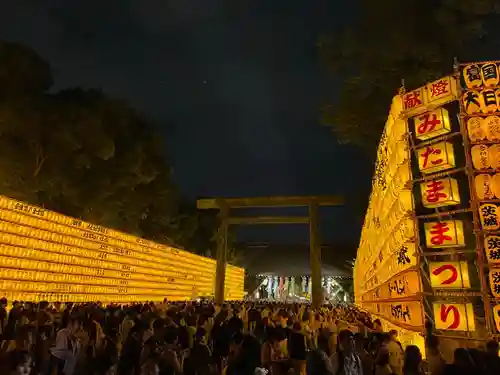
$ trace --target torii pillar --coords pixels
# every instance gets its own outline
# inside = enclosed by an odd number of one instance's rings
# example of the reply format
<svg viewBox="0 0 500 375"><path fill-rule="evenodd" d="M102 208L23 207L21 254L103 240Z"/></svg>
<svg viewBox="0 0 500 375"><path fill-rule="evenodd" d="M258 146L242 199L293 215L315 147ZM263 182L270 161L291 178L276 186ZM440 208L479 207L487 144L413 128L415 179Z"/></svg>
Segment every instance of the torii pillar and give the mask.
<svg viewBox="0 0 500 375"><path fill-rule="evenodd" d="M217 253L216 278L214 294L216 304L224 304L225 280L225 275L227 259L228 241L228 231L229 225L282 224L309 224L310 252L311 289L312 303L314 308L320 307L323 302L321 254L318 213L319 206L331 206L342 205L343 201L341 197L325 196L327 197L273 197L251 198L227 198L205 199L198 200L197 205L198 209L219 209L219 226L217 233ZM230 210L241 208L257 208L298 207L308 207L308 217L292 216L248 217L230 217Z"/></svg>

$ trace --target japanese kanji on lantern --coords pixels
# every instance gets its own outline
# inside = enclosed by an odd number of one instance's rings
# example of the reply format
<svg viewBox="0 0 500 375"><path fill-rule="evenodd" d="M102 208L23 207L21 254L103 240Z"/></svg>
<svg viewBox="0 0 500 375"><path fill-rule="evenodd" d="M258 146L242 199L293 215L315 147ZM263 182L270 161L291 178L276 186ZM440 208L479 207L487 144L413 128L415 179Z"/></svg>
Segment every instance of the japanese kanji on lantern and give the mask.
<svg viewBox="0 0 500 375"><path fill-rule="evenodd" d="M434 180L430 180L420 184L423 207L432 208L442 207L460 204L460 197L458 187L458 183L455 178L447 177L448 178Z"/></svg>
<svg viewBox="0 0 500 375"><path fill-rule="evenodd" d="M470 288L471 286L469 275L468 264L464 261L449 261L445 262L429 262L429 270L431 285L433 288L450 289L457 289Z"/></svg>
<svg viewBox="0 0 500 375"><path fill-rule="evenodd" d="M456 166L453 145L449 142L441 142L422 147L417 149L418 164L421 172L425 174L429 174L438 172L453 168Z"/></svg>
<svg viewBox="0 0 500 375"><path fill-rule="evenodd" d="M426 245L429 248L448 248L465 247L465 240L463 228L463 222L460 220L444 220L442 221L437 221L427 222L424 224Z"/></svg>
<svg viewBox="0 0 500 375"><path fill-rule="evenodd" d="M461 116L464 127L464 137L468 138L470 146L466 145L467 151L470 155L470 174L474 180L471 189L475 192L476 206L475 234L477 238L477 252L484 252L485 264L481 264L481 256L478 260L478 267L483 270L482 287L486 315L488 315L488 310L492 312L494 324L492 328L499 327L494 313L495 307L490 299L490 292L496 299L500 294L500 257L500 237L496 233L500 228L500 177L497 172L500 168L500 91L499 62L490 61L486 62L464 64L460 66L461 96ZM491 319L486 322L491 324ZM488 272L487 266L491 267Z"/></svg>
<svg viewBox="0 0 500 375"><path fill-rule="evenodd" d="M457 99L457 83L455 77L451 76L448 76L427 84L423 87L406 93L402 95L403 105L403 116L409 117L418 115Z"/></svg>
<svg viewBox="0 0 500 375"><path fill-rule="evenodd" d="M435 322L435 328L439 330L456 331L475 331L475 322L473 305L469 303L465 304L451 303L444 303L435 303L433 306Z"/></svg>

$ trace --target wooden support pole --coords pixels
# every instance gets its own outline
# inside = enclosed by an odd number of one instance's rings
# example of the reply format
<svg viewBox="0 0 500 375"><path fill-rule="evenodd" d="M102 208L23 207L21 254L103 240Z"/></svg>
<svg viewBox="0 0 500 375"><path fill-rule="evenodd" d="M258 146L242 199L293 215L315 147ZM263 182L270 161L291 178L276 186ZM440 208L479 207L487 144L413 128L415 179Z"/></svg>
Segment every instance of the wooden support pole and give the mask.
<svg viewBox="0 0 500 375"><path fill-rule="evenodd" d="M309 207L309 219L310 265L312 288L311 287L312 307L315 309L319 308L323 303L322 273L321 266L321 249L319 236L318 213L318 205L313 203Z"/></svg>
<svg viewBox="0 0 500 375"><path fill-rule="evenodd" d="M229 222L228 218L229 214L227 206L221 205L219 213L219 226L217 236L216 273L215 288L214 295L216 304L223 305L225 298L225 278L227 257L228 245L228 230Z"/></svg>

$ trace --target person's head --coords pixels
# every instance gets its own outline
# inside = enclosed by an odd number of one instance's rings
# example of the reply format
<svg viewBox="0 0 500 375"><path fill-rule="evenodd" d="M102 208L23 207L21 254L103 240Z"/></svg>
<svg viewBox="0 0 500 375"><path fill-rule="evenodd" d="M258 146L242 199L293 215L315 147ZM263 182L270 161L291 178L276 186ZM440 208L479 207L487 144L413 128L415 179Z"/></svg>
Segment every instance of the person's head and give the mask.
<svg viewBox="0 0 500 375"><path fill-rule="evenodd" d="M457 348L454 352L454 364L458 366L460 368L465 368L463 369L471 368L475 365L470 354L468 350L464 348Z"/></svg>
<svg viewBox="0 0 500 375"><path fill-rule="evenodd" d="M345 329L347 330L341 330L338 335L338 340L340 347L341 350L347 353L354 351L354 338L353 333L349 330Z"/></svg>
<svg viewBox="0 0 500 375"><path fill-rule="evenodd" d="M165 330L165 334L164 339L166 344L171 347L176 346L178 341L178 332L176 327L167 327Z"/></svg>
<svg viewBox="0 0 500 375"><path fill-rule="evenodd" d="M397 330L393 330L389 331L390 342L391 341L395 341L393 342L397 341L398 334Z"/></svg>
<svg viewBox="0 0 500 375"><path fill-rule="evenodd" d="M333 369L330 361L324 351L318 350L314 350L309 353L307 358L306 365L306 371L307 375L333 375Z"/></svg>
<svg viewBox="0 0 500 375"><path fill-rule="evenodd" d="M165 321L162 319L155 319L153 323L153 334L158 337L162 335L165 329Z"/></svg>
<svg viewBox="0 0 500 375"><path fill-rule="evenodd" d="M355 348L356 352L361 353L363 353L365 350L365 341L363 335L359 334L355 334L354 338L355 342Z"/></svg>
<svg viewBox="0 0 500 375"><path fill-rule="evenodd" d="M233 365L237 373L246 374L253 374L256 367L261 367L261 345L259 341L253 336L249 335L244 335L238 351L234 359Z"/></svg>
<svg viewBox="0 0 500 375"><path fill-rule="evenodd" d="M405 368L416 369L418 369L421 364L422 360L422 355L419 348L414 345L410 345L406 347L405 351L405 355L404 364Z"/></svg>
<svg viewBox="0 0 500 375"><path fill-rule="evenodd" d="M498 356L499 350L500 350L499 346L500 346L498 341L494 340L489 340L486 345L486 352L490 355Z"/></svg>
<svg viewBox="0 0 500 375"><path fill-rule="evenodd" d="M201 327L199 327L196 332L194 337L194 341L199 344L205 344L207 332L205 328Z"/></svg>
<svg viewBox="0 0 500 375"><path fill-rule="evenodd" d="M236 355L238 355L239 352L241 348L244 337L244 336L242 333L238 332L231 337L230 346L230 352Z"/></svg>
<svg viewBox="0 0 500 375"><path fill-rule="evenodd" d="M83 324L81 319L77 317L71 317L69 320L67 328L68 328L71 333L75 333L82 329Z"/></svg>

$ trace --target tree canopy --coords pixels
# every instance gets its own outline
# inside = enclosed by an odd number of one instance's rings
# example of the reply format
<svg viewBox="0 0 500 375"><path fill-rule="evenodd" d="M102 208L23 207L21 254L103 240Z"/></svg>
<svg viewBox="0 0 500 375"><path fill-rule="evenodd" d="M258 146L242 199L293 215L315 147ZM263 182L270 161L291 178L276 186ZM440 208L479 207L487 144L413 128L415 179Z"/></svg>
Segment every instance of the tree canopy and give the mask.
<svg viewBox="0 0 500 375"><path fill-rule="evenodd" d="M323 36L319 43L322 58L334 78L334 82L340 82L340 91L331 97L322 108L322 120L326 125L331 126L340 142L355 144L366 148L369 152L373 152L383 129L392 97L397 93L404 78L405 87L409 89L417 88L426 82L451 73L455 57L460 61L487 60L499 58L499 32L494 33L494 28L498 24L500 5L497 0L378 0L357 0L357 18L341 31Z"/></svg>
<svg viewBox="0 0 500 375"><path fill-rule="evenodd" d="M109 98L98 90L70 89L54 93L49 91L52 81L50 66L32 50L22 45L0 42L0 193L94 223L118 229L161 242L172 240L177 244L189 245L194 242L195 232L201 219L195 209L186 209L181 203L178 190L171 180L171 169L164 151L163 138L156 133L150 120L125 102ZM197 248L206 248L205 244L197 244Z"/></svg>

